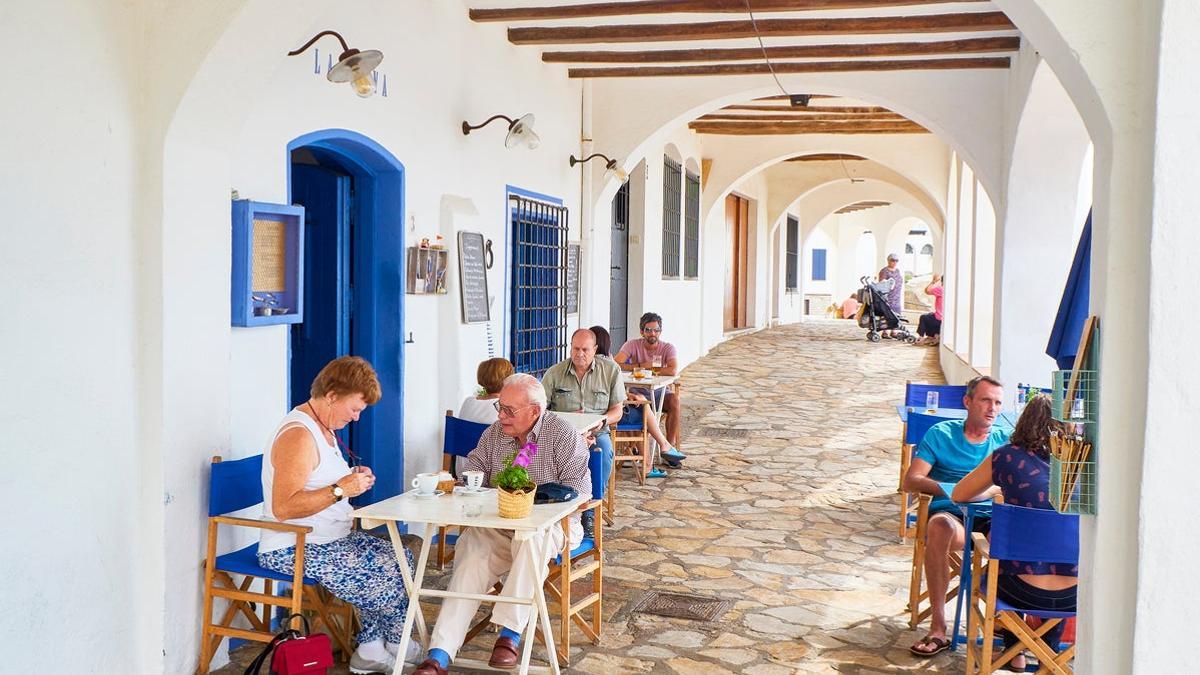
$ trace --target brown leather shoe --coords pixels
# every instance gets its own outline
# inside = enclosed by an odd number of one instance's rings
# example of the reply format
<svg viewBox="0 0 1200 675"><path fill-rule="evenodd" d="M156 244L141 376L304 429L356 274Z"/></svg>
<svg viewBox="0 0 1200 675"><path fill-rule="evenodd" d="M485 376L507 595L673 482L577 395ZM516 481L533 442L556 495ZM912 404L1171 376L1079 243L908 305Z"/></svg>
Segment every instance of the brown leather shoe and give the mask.
<svg viewBox="0 0 1200 675"><path fill-rule="evenodd" d="M520 658L517 645L511 638L501 636L496 641L489 662L490 667L502 669L511 669L516 667L520 663Z"/></svg>
<svg viewBox="0 0 1200 675"><path fill-rule="evenodd" d="M437 661L431 658L429 658L420 663L413 675L448 675L448 670L441 667Z"/></svg>

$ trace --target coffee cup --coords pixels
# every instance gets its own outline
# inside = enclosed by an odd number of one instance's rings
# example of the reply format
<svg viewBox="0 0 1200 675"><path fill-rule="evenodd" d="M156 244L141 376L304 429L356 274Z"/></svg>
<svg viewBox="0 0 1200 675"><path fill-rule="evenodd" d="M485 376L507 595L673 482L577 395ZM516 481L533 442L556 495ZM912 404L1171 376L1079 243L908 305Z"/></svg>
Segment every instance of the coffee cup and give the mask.
<svg viewBox="0 0 1200 675"><path fill-rule="evenodd" d="M434 494L437 488L439 480L439 473L420 473L412 480L412 487L416 488L418 494L426 495L430 495Z"/></svg>
<svg viewBox="0 0 1200 675"><path fill-rule="evenodd" d="M475 491L481 489L483 481L484 475L482 471L469 470L463 472L466 487L470 490Z"/></svg>

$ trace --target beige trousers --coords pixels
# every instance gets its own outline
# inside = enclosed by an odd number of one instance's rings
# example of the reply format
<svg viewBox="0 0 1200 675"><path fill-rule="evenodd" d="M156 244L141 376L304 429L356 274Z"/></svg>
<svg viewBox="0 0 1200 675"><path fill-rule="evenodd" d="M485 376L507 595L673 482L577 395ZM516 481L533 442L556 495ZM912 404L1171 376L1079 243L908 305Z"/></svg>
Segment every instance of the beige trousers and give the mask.
<svg viewBox="0 0 1200 675"><path fill-rule="evenodd" d="M507 573L501 596L533 598L535 588L543 583L548 573L548 562L561 552L563 544L563 532L560 525L556 524L545 533L533 534L526 539L515 540L511 531L482 528L466 528L455 544L454 570L447 591L471 594L485 594ZM446 598L443 602L431 639L430 647L444 650L453 659L462 643L480 604L479 600ZM531 613L530 606L502 602L494 603L492 622L518 632L525 628ZM578 516L570 520L570 538L572 547L576 546L583 536ZM548 555L535 565L531 554L542 551L548 538L549 542Z"/></svg>

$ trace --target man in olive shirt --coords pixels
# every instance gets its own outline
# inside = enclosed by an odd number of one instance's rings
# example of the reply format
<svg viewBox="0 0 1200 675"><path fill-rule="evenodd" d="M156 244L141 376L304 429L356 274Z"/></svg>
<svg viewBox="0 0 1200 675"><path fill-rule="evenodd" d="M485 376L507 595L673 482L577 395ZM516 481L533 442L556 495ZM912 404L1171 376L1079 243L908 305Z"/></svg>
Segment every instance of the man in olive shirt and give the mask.
<svg viewBox="0 0 1200 675"><path fill-rule="evenodd" d="M579 329L572 334L570 357L548 369L542 379L550 410L557 412L580 412L605 415L607 425L615 424L622 418L626 395L619 367L612 360L596 358L596 336L588 329ZM604 452L602 484L606 485L613 466L614 449L606 426L595 432L591 450ZM593 511L584 512L583 526L587 535L591 535Z"/></svg>

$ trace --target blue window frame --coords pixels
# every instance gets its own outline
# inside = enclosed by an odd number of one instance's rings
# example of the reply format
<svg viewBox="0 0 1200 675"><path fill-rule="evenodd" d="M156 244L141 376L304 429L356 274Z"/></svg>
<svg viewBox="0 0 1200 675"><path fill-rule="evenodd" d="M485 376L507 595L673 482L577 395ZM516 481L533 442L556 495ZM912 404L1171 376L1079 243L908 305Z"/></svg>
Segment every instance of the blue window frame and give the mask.
<svg viewBox="0 0 1200 675"><path fill-rule="evenodd" d="M539 378L550 367L565 358L567 341L566 320L566 265L568 216L566 207L544 201L509 193L512 236L512 257L510 293L510 358L517 372L533 374Z"/></svg>
<svg viewBox="0 0 1200 675"><path fill-rule="evenodd" d="M827 253L826 249L812 249L812 280L817 281L822 281L826 280L826 263Z"/></svg>
<svg viewBox="0 0 1200 675"><path fill-rule="evenodd" d="M788 216L786 222L786 291L798 291L799 261L799 224L796 218Z"/></svg>

